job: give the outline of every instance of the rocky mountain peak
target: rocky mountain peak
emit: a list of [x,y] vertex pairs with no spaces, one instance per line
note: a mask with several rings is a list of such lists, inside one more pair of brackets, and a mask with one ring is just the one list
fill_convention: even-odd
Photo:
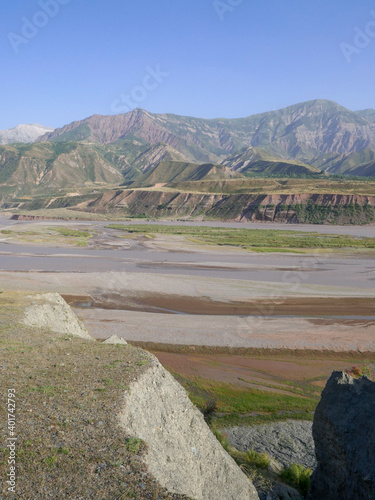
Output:
[[52,130],[54,129],[37,124],[21,124],[7,130],[0,130],[0,144],[3,145],[15,143],[32,143],[45,133],[54,131]]

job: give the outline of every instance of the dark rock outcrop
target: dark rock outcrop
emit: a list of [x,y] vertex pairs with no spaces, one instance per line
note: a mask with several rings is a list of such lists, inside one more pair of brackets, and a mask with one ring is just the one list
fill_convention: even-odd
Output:
[[240,451],[247,452],[253,449],[259,453],[266,453],[274,459],[282,467],[288,467],[293,463],[300,464],[313,470],[316,466],[315,452],[312,434],[312,423],[309,421],[290,420],[285,422],[275,422],[261,425],[232,427],[227,430],[229,444]]
[[313,435],[315,443],[318,465],[312,477],[307,500],[375,500],[375,383],[364,377],[360,379],[355,379],[343,372],[333,372],[323,392],[322,397],[315,414],[313,426]]

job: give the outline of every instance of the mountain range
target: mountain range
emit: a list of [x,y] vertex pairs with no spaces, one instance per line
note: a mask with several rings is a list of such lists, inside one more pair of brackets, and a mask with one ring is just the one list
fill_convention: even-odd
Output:
[[154,114],[139,108],[125,114],[107,116],[95,115],[54,130],[38,125],[22,125],[0,133],[0,159],[0,189],[16,193],[72,188],[76,186],[119,185],[137,186],[170,182],[199,180],[226,179],[231,176],[266,175],[278,176],[339,174],[365,176],[375,176],[375,110],[351,111],[330,100],[313,100],[278,110],[236,119],[206,119],[167,114]]
[[325,100],[316,100],[295,105],[279,110],[237,119],[215,119],[211,120],[167,114],[154,114],[138,109],[122,115],[108,116],[95,115],[84,120],[72,123],[43,136],[38,141],[66,142],[70,140],[93,143],[110,144],[129,137],[138,139],[151,144],[164,143],[181,152],[191,161],[219,161],[245,147],[253,146],[263,148],[284,159],[298,159],[305,163],[309,163],[322,153],[338,153],[343,154],[361,151],[366,148],[375,148],[375,124],[371,119],[371,110],[353,112],[333,102]]

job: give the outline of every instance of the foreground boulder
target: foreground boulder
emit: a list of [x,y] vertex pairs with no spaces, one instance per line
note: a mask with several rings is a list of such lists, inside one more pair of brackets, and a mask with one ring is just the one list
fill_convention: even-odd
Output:
[[127,434],[144,440],[148,447],[147,464],[150,471],[160,484],[171,492],[184,494],[197,500],[260,500],[253,485],[233,460],[222,447],[205,422],[203,416],[191,403],[185,391],[178,383],[162,366],[155,357],[150,355],[151,366],[132,384],[125,398],[125,406],[119,417],[120,424]]
[[365,377],[354,379],[349,375],[343,372],[333,372],[324,390],[314,418],[313,431],[318,465],[312,477],[307,500],[368,500],[375,499],[375,384]]

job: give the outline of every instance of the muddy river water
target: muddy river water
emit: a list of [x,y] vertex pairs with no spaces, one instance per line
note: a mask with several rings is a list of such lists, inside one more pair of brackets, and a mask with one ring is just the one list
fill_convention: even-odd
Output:
[[[0,287],[33,290],[57,291],[65,296],[93,335],[99,338],[115,333],[130,340],[154,342],[253,347],[333,348],[375,350],[375,259],[369,252],[341,252],[337,254],[259,254],[248,252],[218,251],[213,248],[197,251],[180,247],[166,249],[135,239],[119,241],[115,231],[106,229],[107,222],[56,222],[19,222],[0,217],[0,230],[21,224],[84,226],[95,230],[98,235],[94,245],[84,248],[52,247],[10,242],[6,237],[0,241]],[[375,226],[315,226],[247,223],[247,228],[292,230],[359,236],[375,237]],[[241,224],[198,223],[215,227],[245,227]]]

